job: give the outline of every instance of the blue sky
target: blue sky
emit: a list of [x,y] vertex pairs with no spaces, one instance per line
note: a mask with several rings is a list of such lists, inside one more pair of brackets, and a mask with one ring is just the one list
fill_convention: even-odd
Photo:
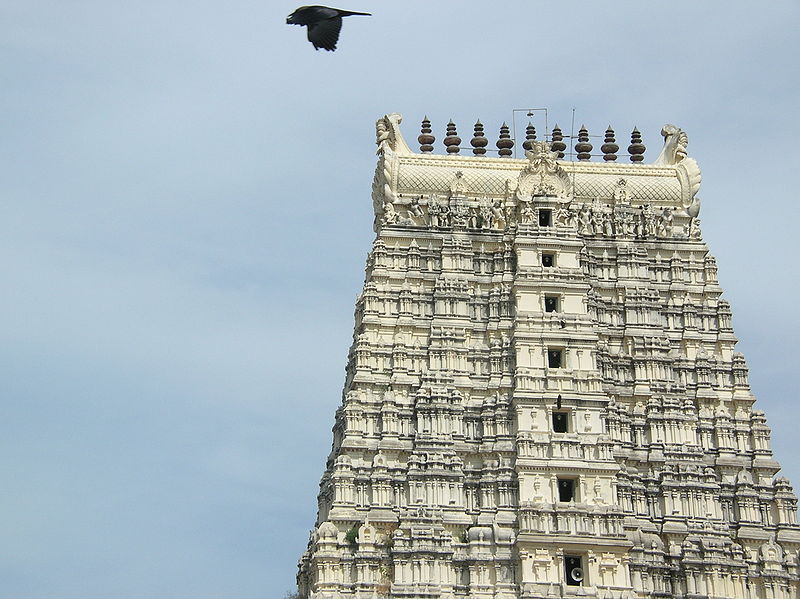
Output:
[[336,53],[314,52],[301,29],[283,24],[293,4],[260,1],[108,0],[0,1],[0,275],[0,476],[0,599],[280,598],[293,585],[295,566],[314,520],[317,486],[330,445],[334,411],[339,402],[355,299],[362,285],[364,260],[373,238],[370,187],[374,165],[374,120],[386,112],[403,112],[406,137],[413,140],[426,113],[439,140],[450,117],[467,140],[477,117],[491,138],[513,109],[546,106],[552,121],[568,128],[572,113],[596,135],[610,123],[624,142],[633,125],[643,131],[649,161],[660,152],[660,126],[671,121],[689,132],[689,150],[703,168],[703,232],[716,257],[760,409],[767,411],[777,457],[792,481],[800,481],[793,365],[798,364],[798,216],[794,114],[800,100],[798,2],[502,2],[350,2],[340,7],[374,12],[374,17],[346,20]]

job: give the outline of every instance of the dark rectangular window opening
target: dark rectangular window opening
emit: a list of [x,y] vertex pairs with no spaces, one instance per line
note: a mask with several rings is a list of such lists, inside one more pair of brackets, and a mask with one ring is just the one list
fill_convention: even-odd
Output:
[[558,487],[559,501],[562,502],[571,502],[575,500],[575,479],[563,479],[559,478],[557,482]]
[[558,312],[558,296],[549,295],[545,295],[544,302],[545,308],[545,312]]
[[568,433],[568,412],[554,412],[552,415],[552,420],[553,432],[558,433]]
[[564,556],[565,576],[566,584],[570,586],[581,586],[584,580],[584,574],[581,556],[567,555]]
[[552,226],[552,209],[539,209],[539,226],[544,227],[548,227]]
[[555,262],[555,255],[552,253],[542,253],[541,260],[542,266],[547,267],[553,267]]
[[550,368],[562,368],[562,350],[547,350],[548,366]]

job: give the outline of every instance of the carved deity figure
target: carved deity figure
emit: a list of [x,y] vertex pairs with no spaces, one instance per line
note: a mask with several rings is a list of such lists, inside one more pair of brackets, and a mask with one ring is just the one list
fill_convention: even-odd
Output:
[[591,215],[589,211],[588,207],[584,206],[577,214],[578,224],[578,233],[582,235],[590,235],[594,233],[591,227]]
[[480,221],[482,229],[488,229],[492,227],[493,209],[490,203],[486,202],[481,205],[480,210]]
[[611,214],[607,213],[603,213],[603,234],[609,237],[613,237],[614,234],[613,221]]
[[641,238],[645,236],[644,219],[642,212],[637,212],[634,217],[634,221],[633,234],[636,238]]
[[532,482],[533,490],[533,501],[543,501],[543,496],[541,492],[542,478],[538,474],[533,477],[533,484]]
[[491,211],[492,212],[491,223],[491,227],[494,229],[504,229],[506,225],[506,218],[503,209],[501,200],[497,199],[493,203]]
[[429,199],[428,204],[428,209],[430,220],[430,225],[434,227],[447,227],[449,224],[449,207],[445,204],[440,202],[436,196],[432,195]]
[[613,193],[613,198],[615,203],[622,204],[627,204],[628,202],[629,195],[627,187],[627,180],[624,178],[620,178],[617,182],[616,186]]
[[384,212],[382,220],[383,224],[397,224],[399,220],[400,216],[395,209],[393,202],[384,202],[383,207],[383,212]]
[[498,582],[506,583],[511,581],[510,570],[508,566],[504,564],[499,566],[498,578]]
[[673,212],[668,208],[664,208],[658,222],[658,237],[663,238],[672,237],[673,216]]
[[689,237],[692,239],[700,239],[702,236],[700,226],[700,218],[693,218],[690,224],[689,233]]
[[642,237],[651,237],[655,235],[656,229],[655,221],[655,217],[654,213],[649,204],[644,206],[642,211],[643,229]]
[[594,480],[593,490],[594,494],[594,498],[593,501],[597,504],[603,504],[603,499],[601,494],[602,492],[602,486],[601,479],[597,476]]
[[424,212],[420,203],[420,197],[413,197],[408,209],[409,218],[413,224],[420,225],[424,225]]
[[534,222],[534,212],[529,202],[524,202],[520,204],[520,222],[523,224],[529,224]]
[[468,210],[467,224],[468,228],[475,229],[483,228],[482,227],[481,207],[479,206],[477,207],[469,207]]
[[602,213],[598,211],[591,211],[591,223],[592,233],[599,235],[603,233],[603,226]]
[[464,173],[462,171],[458,171],[455,173],[455,177],[450,187],[451,197],[456,196],[462,196],[467,193],[468,189],[468,185],[464,177]]
[[618,235],[623,236],[633,236],[633,219],[630,213],[626,209],[617,207],[614,212],[615,228]]
[[558,226],[573,226],[573,218],[574,214],[571,210],[561,205],[556,211],[555,216],[555,221]]
[[631,236],[635,236],[636,232],[636,225],[634,217],[632,213],[626,213],[623,218],[624,218],[625,227],[626,235]]
[[462,228],[467,226],[470,212],[469,208],[465,205],[463,200],[460,198],[451,202],[450,215],[450,219],[453,226]]

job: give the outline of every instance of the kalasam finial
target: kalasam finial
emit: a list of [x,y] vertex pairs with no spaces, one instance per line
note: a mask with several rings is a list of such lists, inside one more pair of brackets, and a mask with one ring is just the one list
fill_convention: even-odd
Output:
[[634,163],[638,163],[643,161],[646,148],[642,141],[641,134],[635,126],[631,134],[631,143],[628,148],[628,152],[630,155],[630,161]]
[[443,141],[446,148],[447,153],[452,154],[457,154],[460,150],[459,146],[461,142],[461,138],[457,134],[456,126],[451,119],[447,126],[446,133],[447,135]]
[[586,161],[590,160],[593,147],[589,140],[588,130],[586,128],[584,124],[579,131],[578,136],[578,142],[575,146],[575,151],[576,151],[578,160],[582,161]]
[[485,149],[489,142],[488,141],[484,134],[484,127],[478,119],[474,126],[474,136],[470,142],[473,148],[473,154],[480,156],[484,155],[487,150]]
[[603,154],[603,159],[606,161],[617,161],[617,156],[616,152],[619,150],[619,146],[615,142],[615,133],[609,124],[605,134],[604,144],[600,147]]
[[508,125],[504,122],[500,128],[499,140],[495,143],[499,151],[499,157],[508,157],[512,156],[512,149],[514,146],[514,142],[511,138]]
[[418,137],[418,141],[420,144],[420,148],[421,152],[428,153],[433,151],[433,145],[435,138],[432,134],[431,123],[427,116],[425,116],[421,125],[421,133]]
[[565,157],[565,153],[566,145],[563,141],[563,136],[562,131],[557,124],[556,124],[552,131],[551,140],[551,150],[558,153],[558,158],[561,159]]
[[523,144],[523,148],[527,151],[531,150],[533,146],[533,143],[536,139],[536,129],[530,121],[526,128],[526,140]]

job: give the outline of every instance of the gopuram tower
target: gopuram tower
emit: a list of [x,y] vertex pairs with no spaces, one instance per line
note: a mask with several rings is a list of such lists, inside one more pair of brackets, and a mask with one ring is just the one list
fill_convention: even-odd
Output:
[[486,156],[488,141],[477,122],[469,155],[459,155],[461,141],[452,122],[447,126],[446,155],[434,155],[430,122],[423,120],[420,152],[412,152],[400,133],[400,115],[392,114],[377,121],[378,164],[372,190],[376,238],[367,262],[365,287],[356,304],[354,340],[348,356],[343,402],[336,412],[332,450],[320,485],[318,518],[297,576],[301,598],[534,599],[556,597],[730,599],[798,599],[800,534],[796,518],[797,499],[773,458],[764,414],[755,409],[744,357],[736,351],[729,303],[721,297],[716,263],[702,239],[698,218],[700,169],[687,152],[687,134],[670,124],[663,127],[664,147],[655,162],[643,164],[645,148],[634,128],[626,163],[617,160],[618,144],[610,127],[594,162],[589,134],[583,127],[575,140],[575,160],[565,160],[566,142],[557,127],[541,141],[529,125],[522,159],[514,158],[508,126],[501,127],[497,156]]

